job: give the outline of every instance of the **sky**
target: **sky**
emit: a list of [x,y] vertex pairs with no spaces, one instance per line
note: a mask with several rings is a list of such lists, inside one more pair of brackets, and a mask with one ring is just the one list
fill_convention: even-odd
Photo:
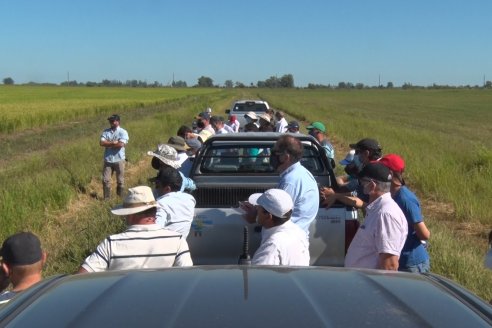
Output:
[[370,85],[392,83],[397,86],[407,83],[415,85],[482,85],[484,80],[492,80],[492,0],[416,0],[410,1],[388,0],[305,0],[301,1],[281,0],[172,0],[0,0],[0,80],[10,76],[16,83],[39,82],[59,83],[68,80],[100,82],[104,79],[125,81],[133,79],[151,82],[157,81],[166,85],[174,81],[184,81],[191,87],[202,76],[210,77],[216,85],[223,85],[226,79],[250,85],[274,76],[293,75],[295,86],[305,86],[309,83],[335,85],[342,81]]

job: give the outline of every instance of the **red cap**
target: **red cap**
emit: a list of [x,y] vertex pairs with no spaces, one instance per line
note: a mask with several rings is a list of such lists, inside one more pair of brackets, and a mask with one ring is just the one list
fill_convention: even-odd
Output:
[[387,167],[392,171],[398,173],[399,173],[403,172],[405,167],[405,163],[403,159],[399,156],[395,154],[388,154],[380,159],[379,162]]

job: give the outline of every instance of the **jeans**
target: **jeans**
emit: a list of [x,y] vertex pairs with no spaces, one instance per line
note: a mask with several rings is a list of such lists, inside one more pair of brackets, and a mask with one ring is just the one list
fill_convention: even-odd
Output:
[[401,267],[400,266],[399,271],[403,271],[417,273],[425,273],[430,272],[430,262],[428,258],[427,260],[423,262],[418,264],[405,267]]

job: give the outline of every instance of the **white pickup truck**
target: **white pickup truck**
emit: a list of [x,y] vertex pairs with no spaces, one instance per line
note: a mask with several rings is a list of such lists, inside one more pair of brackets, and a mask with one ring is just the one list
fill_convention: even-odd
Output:
[[[250,194],[264,191],[278,185],[279,177],[269,164],[270,150],[282,133],[250,133],[252,132],[216,135],[207,140],[196,157],[190,177],[194,180],[197,187],[193,194],[197,202],[191,230],[187,239],[194,264],[236,264],[243,250],[244,234],[244,227],[248,226],[249,236],[249,250],[251,257],[261,243],[261,227],[256,224],[248,224],[242,217],[242,212],[238,207],[238,202],[247,200]],[[336,204],[328,209],[320,207],[316,219],[310,227],[310,253],[312,265],[343,266],[346,250],[358,227],[357,210],[341,204]],[[304,150],[301,162],[313,175],[320,186],[330,186],[337,189],[334,172],[329,164],[324,150],[315,139],[310,136],[301,134],[291,134],[301,140]]]
[[244,115],[249,112],[253,112],[257,115],[263,114],[269,108],[269,104],[265,101],[261,100],[237,100],[232,105],[231,109],[226,109],[224,112],[230,116],[235,115],[240,124],[240,131],[243,131],[244,126],[246,125],[246,121]]

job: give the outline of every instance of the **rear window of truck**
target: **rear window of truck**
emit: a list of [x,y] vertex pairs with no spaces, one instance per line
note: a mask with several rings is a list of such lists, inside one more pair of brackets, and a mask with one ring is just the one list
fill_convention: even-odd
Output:
[[[202,161],[200,165],[200,169],[201,173],[224,174],[235,174],[242,175],[246,173],[255,173],[273,175],[277,175],[269,163],[269,158],[273,144],[252,144],[248,145],[214,145],[208,148],[202,157]],[[317,148],[305,145],[303,156],[300,163],[309,170],[314,175],[319,175],[324,173],[325,169],[318,152]]]
[[234,106],[233,111],[243,112],[247,112],[251,111],[260,113],[264,113],[267,108],[267,106],[263,103],[250,102],[246,102],[244,103],[236,103]]

